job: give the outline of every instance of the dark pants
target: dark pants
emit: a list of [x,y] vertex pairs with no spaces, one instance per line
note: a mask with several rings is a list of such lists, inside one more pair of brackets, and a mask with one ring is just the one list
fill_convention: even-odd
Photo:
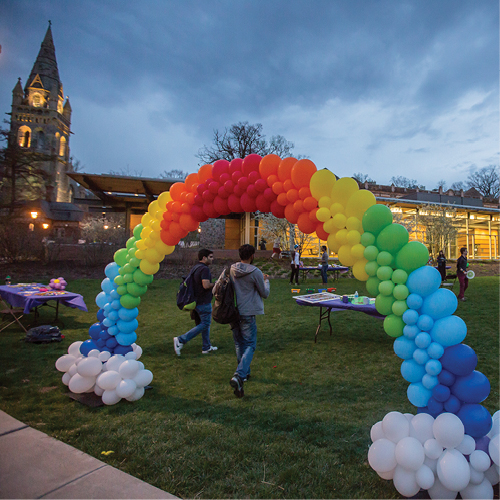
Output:
[[299,266],[294,265],[296,264],[291,264],[291,273],[290,282],[293,283],[295,277],[296,284],[299,285]]
[[460,272],[459,271],[458,277],[460,285],[460,289],[458,297],[458,299],[460,299],[464,298],[464,296],[465,292],[468,287],[469,280],[465,274]]
[[440,265],[438,263],[438,270],[440,273],[443,281],[446,280],[446,264]]

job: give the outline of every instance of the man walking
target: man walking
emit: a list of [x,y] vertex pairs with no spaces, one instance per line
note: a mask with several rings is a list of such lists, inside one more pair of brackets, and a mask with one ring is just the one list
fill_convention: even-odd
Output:
[[178,337],[174,337],[174,349],[177,355],[181,356],[181,350],[186,343],[201,333],[202,335],[202,353],[205,354],[218,349],[210,343],[210,330],[212,306],[212,289],[214,285],[211,281],[211,273],[209,267],[213,262],[213,251],[206,249],[201,249],[198,253],[199,263],[192,268],[194,293],[196,302],[195,314],[200,317],[195,319],[196,326],[186,333]]
[[234,375],[229,382],[234,390],[234,394],[239,398],[244,396],[243,384],[250,376],[250,366],[256,346],[257,334],[256,315],[264,315],[264,309],[263,298],[268,298],[270,291],[269,275],[265,275],[256,267],[252,265],[255,253],[255,249],[252,245],[246,244],[239,248],[240,262],[232,265],[230,271],[230,276],[233,281],[240,318],[239,322],[231,324],[235,346],[238,365]]
[[469,280],[467,276],[467,249],[463,246],[460,250],[461,254],[457,261],[457,275],[460,285],[460,289],[458,297],[459,301],[465,301],[466,299],[464,295],[467,288],[468,288],[468,284]]

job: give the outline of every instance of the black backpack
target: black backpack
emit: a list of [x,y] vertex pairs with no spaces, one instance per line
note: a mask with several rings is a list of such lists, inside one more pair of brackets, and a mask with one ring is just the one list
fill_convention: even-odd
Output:
[[236,303],[236,298],[233,281],[230,276],[230,268],[226,267],[221,274],[213,289],[213,293],[215,300],[212,312],[212,317],[215,322],[222,324],[227,324],[239,321],[239,314]]
[[57,327],[49,325],[43,325],[29,329],[24,340],[31,343],[43,343],[60,342],[64,337],[61,333],[60,329]]
[[189,311],[194,310],[196,306],[196,302],[194,290],[194,276],[196,272],[204,264],[199,264],[194,267],[188,275],[187,277],[182,277],[182,281],[180,284],[179,289],[177,293],[177,305],[180,310]]

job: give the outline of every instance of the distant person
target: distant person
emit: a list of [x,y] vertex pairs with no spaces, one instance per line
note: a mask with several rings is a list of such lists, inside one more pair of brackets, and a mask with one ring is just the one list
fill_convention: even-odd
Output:
[[296,244],[294,247],[294,251],[292,251],[291,256],[291,268],[290,285],[292,285],[295,278],[297,287],[299,284],[299,280],[300,258],[300,247]]
[[266,250],[266,244],[267,242],[263,237],[260,241],[259,245],[259,249],[262,250]]
[[327,281],[328,261],[329,257],[327,249],[327,247],[323,245],[321,248],[322,252],[323,252],[321,258],[321,270],[322,282],[322,286],[325,287],[327,286]]
[[181,354],[181,350],[186,343],[201,333],[202,335],[202,353],[205,354],[217,350],[217,347],[211,345],[210,338],[210,331],[212,307],[211,303],[212,299],[212,289],[214,285],[211,281],[211,273],[209,267],[213,262],[213,251],[206,249],[200,249],[198,253],[199,263],[194,266],[191,271],[194,271],[194,292],[196,304],[192,318],[195,319],[195,327],[186,333],[173,339],[175,352],[179,357]]
[[437,267],[439,272],[440,272],[442,278],[442,282],[446,280],[446,263],[447,261],[443,250],[440,250],[437,257]]
[[461,254],[457,261],[457,276],[459,280],[460,285],[460,289],[458,297],[459,301],[465,301],[466,299],[464,295],[467,288],[468,288],[468,284],[469,280],[467,276],[467,255],[468,253],[466,247],[461,247],[460,252]]
[[243,384],[250,378],[250,365],[256,348],[257,334],[256,315],[264,315],[263,299],[268,297],[270,292],[269,276],[263,273],[252,264],[255,256],[255,249],[252,245],[244,244],[239,249],[240,262],[233,264],[230,270],[230,275],[233,281],[237,305],[240,317],[239,322],[231,324],[238,365],[230,383],[236,397],[240,398],[244,396]]
[[276,238],[273,244],[273,253],[271,257],[272,258],[274,258],[276,256],[279,258],[281,258],[281,240],[278,236],[278,238]]

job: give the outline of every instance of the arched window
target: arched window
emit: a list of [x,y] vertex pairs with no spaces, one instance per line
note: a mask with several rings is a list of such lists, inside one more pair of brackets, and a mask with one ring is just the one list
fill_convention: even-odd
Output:
[[31,130],[28,126],[23,126],[19,128],[18,133],[18,145],[21,147],[25,148],[29,148],[31,143]]
[[45,135],[43,131],[42,130],[38,130],[36,136],[37,144],[36,146],[38,150],[43,150],[45,147]]
[[63,136],[61,136],[60,141],[59,156],[65,156],[66,150],[66,138]]
[[41,107],[42,103],[42,101],[41,97],[39,93],[35,93],[34,92],[32,101],[34,107]]

